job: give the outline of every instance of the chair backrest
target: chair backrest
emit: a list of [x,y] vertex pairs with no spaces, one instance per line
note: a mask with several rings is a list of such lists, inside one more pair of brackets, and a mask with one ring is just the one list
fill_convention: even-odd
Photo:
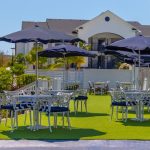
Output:
[[52,95],[51,99],[52,101],[52,105],[54,106],[65,107],[69,107],[69,105],[71,98],[73,94],[74,93],[68,93],[58,92],[57,95]]
[[89,88],[93,88],[94,86],[92,81],[88,81]]
[[120,90],[112,90],[114,91],[109,91],[111,97],[111,101],[115,101],[118,102],[122,101],[126,101],[126,98],[124,92]]

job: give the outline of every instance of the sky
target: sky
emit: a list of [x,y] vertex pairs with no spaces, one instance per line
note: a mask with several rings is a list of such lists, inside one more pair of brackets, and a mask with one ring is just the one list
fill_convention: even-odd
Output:
[[[123,19],[129,21],[137,21],[141,23],[142,24],[150,25],[150,0],[1,0],[0,7],[0,36],[4,36],[5,35],[16,31],[21,30],[21,25],[22,21],[44,21],[48,18],[57,19],[91,19],[97,16],[101,13],[107,10],[111,11]],[[0,51],[4,51],[7,55],[12,53],[11,48],[15,46],[14,45],[9,43],[4,42],[0,42]]]

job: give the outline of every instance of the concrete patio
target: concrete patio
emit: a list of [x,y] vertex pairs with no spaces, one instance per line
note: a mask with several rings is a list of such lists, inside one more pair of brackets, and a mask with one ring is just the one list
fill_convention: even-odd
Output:
[[58,141],[52,140],[48,141],[28,140],[17,140],[1,140],[0,143],[0,150],[50,150],[77,150],[75,149],[84,150],[123,150],[127,150],[125,149],[132,150],[149,150],[150,148],[150,141],[140,141],[128,140],[130,141],[124,140],[83,140],[65,141],[62,140]]

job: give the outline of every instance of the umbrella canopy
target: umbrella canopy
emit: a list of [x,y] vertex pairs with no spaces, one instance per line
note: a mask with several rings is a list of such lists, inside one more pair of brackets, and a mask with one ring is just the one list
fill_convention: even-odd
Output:
[[[19,43],[19,42],[23,43],[32,42],[36,42],[36,50],[37,52],[37,42],[40,42],[45,44],[51,42],[72,42],[79,41],[80,39],[66,34],[64,33],[59,32],[43,28],[36,25],[35,26],[35,27],[27,29],[22,30],[17,32],[12,33],[2,37],[0,37],[0,41],[4,41],[12,43]],[[37,95],[38,79],[38,53],[36,52],[36,93]]]
[[107,50],[103,52],[105,53],[103,54],[109,55],[113,55],[118,57],[122,57],[129,58],[133,57],[133,58],[138,56],[138,54],[132,52],[117,50],[119,51],[111,50]]
[[[104,53],[107,55],[113,55],[120,59],[121,60],[126,61],[128,63],[135,63],[136,61],[136,64],[139,60],[139,58],[137,57],[139,57],[137,53],[133,52],[124,51],[118,50],[119,51],[111,50],[106,50]],[[150,55],[141,55],[141,61],[140,59],[141,63],[150,63]]]
[[38,42],[45,43],[45,44],[49,42],[63,42],[61,41],[65,42],[69,42],[80,41],[80,39],[78,38],[76,38],[70,35],[64,34],[66,33],[59,32],[52,30],[40,27],[36,25],[35,27],[26,29],[12,33],[2,37],[0,37],[0,41],[4,41],[14,43],[23,42],[21,43],[34,42]]
[[145,54],[150,54],[150,37],[138,36],[134,36],[136,37],[133,37],[117,41],[113,43],[108,46],[106,46],[107,49],[114,50],[120,50],[133,51],[133,50],[137,52],[140,51],[141,55],[142,53]]
[[[113,55],[122,61],[127,63],[132,64],[138,63],[138,54],[136,53],[134,53],[126,51],[122,51],[118,50],[119,51],[110,50],[106,50],[104,53],[107,55]],[[143,58],[140,60],[142,64],[144,62]]]
[[57,57],[63,57],[78,56],[93,57],[97,56],[96,55],[96,54],[90,51],[88,51],[84,49],[71,45],[60,45],[58,46],[53,47],[43,50],[45,51],[38,52],[38,54],[39,56],[52,58]]

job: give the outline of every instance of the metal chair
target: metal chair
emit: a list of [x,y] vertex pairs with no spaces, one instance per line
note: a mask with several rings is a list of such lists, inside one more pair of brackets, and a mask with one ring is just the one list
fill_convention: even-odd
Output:
[[135,106],[137,106],[137,101],[132,99],[130,96],[130,98],[126,96],[124,92],[120,90],[112,90],[114,91],[109,91],[111,98],[111,113],[110,117],[111,115],[111,121],[113,116],[114,111],[114,107],[116,107],[116,118],[118,121],[118,115],[119,109],[121,106],[122,120],[126,122],[128,117],[128,107]]
[[82,111],[82,101],[84,103],[85,109],[87,113],[87,99],[88,101],[87,90],[85,89],[81,89],[77,91],[74,93],[74,99],[73,97],[74,101],[74,107],[75,115],[78,111],[78,109],[79,101],[81,104],[81,113]]
[[89,88],[88,91],[90,95],[93,94],[94,94],[94,86],[92,82],[90,81],[88,81]]
[[[66,113],[67,117],[68,126],[71,130],[71,127],[69,115],[70,111],[69,108],[69,104],[72,94],[73,93],[67,93],[59,92],[55,95],[51,95],[51,97],[49,101],[51,101],[51,107],[48,111],[47,108],[49,107],[44,107],[47,109],[42,109],[38,110],[40,111],[40,123],[42,118],[42,117],[41,113],[44,112],[46,112],[49,116],[49,121],[50,119],[50,114],[53,113],[54,117],[54,127],[57,128],[57,119],[58,113],[61,113],[62,115],[62,125],[64,128],[64,117]],[[52,132],[51,126],[50,128],[50,132]],[[40,107],[43,108],[43,106]]]
[[[1,103],[0,108],[1,110],[5,110],[9,112],[10,112],[11,116],[11,126],[13,131],[15,129],[13,128],[18,128],[18,112],[26,111],[27,110],[31,110],[32,106],[31,101],[30,102],[26,101],[20,101],[20,99],[18,99],[19,93],[14,92],[10,91],[5,91],[3,102]],[[31,113],[30,116],[30,122],[31,124],[29,125],[32,125],[31,117]],[[7,123],[7,119],[6,117],[6,121],[5,126]]]

